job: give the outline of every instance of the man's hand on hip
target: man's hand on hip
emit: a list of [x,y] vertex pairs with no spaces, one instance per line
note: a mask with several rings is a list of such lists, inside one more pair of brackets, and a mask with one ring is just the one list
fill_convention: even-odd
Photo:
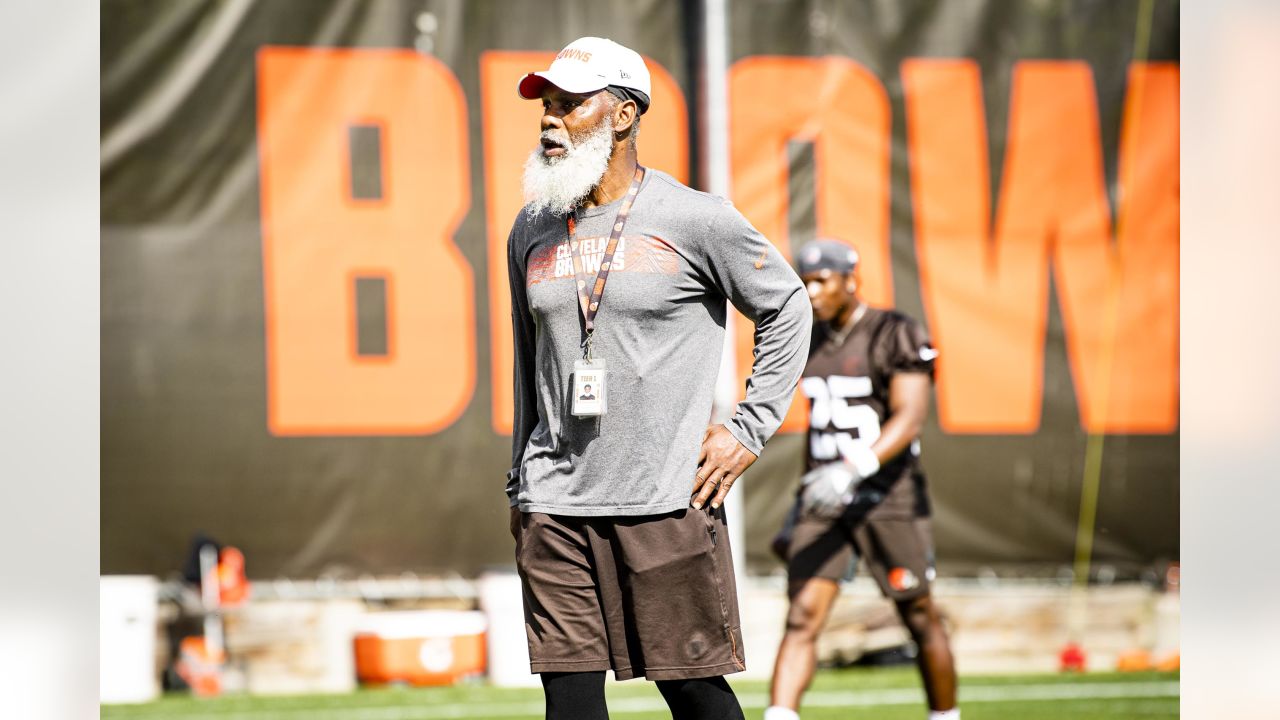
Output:
[[718,508],[724,501],[731,487],[746,469],[756,460],[757,456],[741,444],[727,429],[723,424],[715,424],[708,427],[702,445],[698,469],[694,479],[692,506],[699,510],[710,499],[711,508]]

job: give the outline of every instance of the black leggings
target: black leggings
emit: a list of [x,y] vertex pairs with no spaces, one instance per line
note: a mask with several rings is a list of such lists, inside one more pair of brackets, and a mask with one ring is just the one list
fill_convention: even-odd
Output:
[[546,720],[609,720],[605,701],[604,686],[605,673],[601,671],[595,672],[583,672],[541,673],[546,705]]
[[731,688],[722,676],[706,678],[656,681],[656,683],[671,711],[673,720],[744,720],[743,712]]
[[[670,708],[673,720],[743,720],[743,713],[734,693],[722,676],[696,679],[656,681],[656,685]],[[541,673],[545,696],[547,720],[608,720],[604,689],[604,672],[579,672],[575,673]]]

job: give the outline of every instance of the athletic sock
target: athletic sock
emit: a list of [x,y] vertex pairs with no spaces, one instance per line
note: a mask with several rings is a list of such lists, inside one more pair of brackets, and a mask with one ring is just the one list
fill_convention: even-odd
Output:
[[764,711],[763,720],[799,720],[799,714],[794,710],[780,706],[770,706]]
[[928,720],[960,720],[960,710],[956,708],[944,711],[929,711]]

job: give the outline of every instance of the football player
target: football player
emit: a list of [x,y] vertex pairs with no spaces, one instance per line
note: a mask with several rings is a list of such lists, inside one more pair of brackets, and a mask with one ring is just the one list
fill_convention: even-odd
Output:
[[785,634],[778,651],[765,720],[796,720],[802,695],[812,679],[816,665],[816,640],[839,593],[840,582],[850,579],[860,556],[886,597],[891,599],[919,650],[917,658],[930,709],[929,720],[954,720],[960,716],[956,704],[956,677],[947,635],[930,595],[933,557],[925,479],[920,464],[918,438],[927,415],[936,351],[921,324],[898,312],[869,307],[858,297],[857,252],[848,245],[834,240],[818,240],[801,247],[797,264],[814,312],[813,339],[800,387],[810,401],[806,470],[791,513],[773,548],[787,562],[789,607]]

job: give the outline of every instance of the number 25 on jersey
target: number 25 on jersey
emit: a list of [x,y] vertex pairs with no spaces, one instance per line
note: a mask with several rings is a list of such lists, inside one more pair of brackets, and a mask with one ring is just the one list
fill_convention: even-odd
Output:
[[802,380],[801,389],[811,401],[809,421],[810,455],[815,460],[834,460],[839,455],[847,459],[856,443],[871,444],[880,436],[880,419],[874,408],[859,402],[852,403],[848,401],[871,396],[873,389],[871,378],[833,375],[828,377],[807,377]]

